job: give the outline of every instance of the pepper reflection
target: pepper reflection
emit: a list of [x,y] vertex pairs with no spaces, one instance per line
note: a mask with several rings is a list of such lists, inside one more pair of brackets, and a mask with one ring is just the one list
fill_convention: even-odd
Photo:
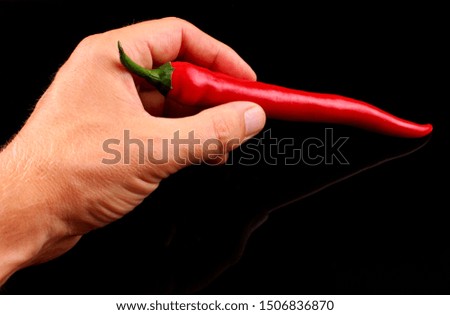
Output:
[[[165,244],[166,256],[163,269],[157,272],[159,281],[152,283],[149,277],[147,293],[154,294],[185,294],[200,293],[231,267],[238,263],[252,234],[267,220],[270,214],[291,204],[298,203],[303,199],[318,193],[329,187],[351,178],[360,173],[377,167],[383,164],[409,155],[423,147],[431,139],[427,137],[425,141],[410,143],[400,146],[394,141],[388,152],[378,150],[376,157],[373,152],[366,151],[366,159],[358,165],[353,164],[345,167],[340,167],[332,172],[328,169],[294,170],[290,167],[280,172],[280,166],[262,169],[255,167],[236,169],[199,167],[185,171],[192,174],[173,179],[173,186],[163,190],[168,192],[176,190],[176,186],[188,185],[192,177],[197,177],[196,185],[171,201],[172,205],[167,205],[160,209],[161,213],[166,212],[167,220],[173,224],[168,232]],[[292,179],[302,177],[302,181],[292,186]],[[276,194],[270,192],[273,188],[269,183],[277,185]],[[225,180],[216,184],[214,178],[224,178]],[[223,196],[223,190],[228,190],[228,196]],[[170,198],[166,195],[160,198]]]

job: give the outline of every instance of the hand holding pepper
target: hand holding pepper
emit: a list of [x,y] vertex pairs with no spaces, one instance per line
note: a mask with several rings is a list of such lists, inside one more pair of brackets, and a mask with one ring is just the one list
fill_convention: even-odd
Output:
[[[161,180],[192,162],[207,160],[211,158],[203,149],[205,141],[211,141],[219,147],[212,158],[217,162],[224,162],[229,151],[261,130],[265,122],[265,113],[258,105],[248,102],[234,102],[202,111],[196,115],[190,115],[200,110],[167,101],[143,80],[134,78],[121,64],[117,56],[117,37],[127,41],[130,55],[147,68],[176,59],[184,60],[246,80],[255,80],[255,73],[232,49],[212,38],[187,22],[179,19],[169,18],[140,23],[86,38],[78,46],[56,75],[54,80],[37,104],[32,114],[18,134],[0,153],[0,173],[2,184],[0,191],[0,284],[4,283],[9,276],[19,269],[57,257],[72,248],[83,234],[120,218],[132,210],[157,188]],[[165,153],[158,144],[178,139],[189,139],[190,132],[195,132],[196,147],[191,147],[181,144],[176,152],[172,149]],[[121,159],[112,163],[110,151],[125,157],[126,153],[123,144],[126,130],[131,142],[128,162]],[[167,153],[167,162],[155,163],[141,154],[148,152],[157,158]],[[160,118],[163,114],[188,117],[174,119]],[[150,138],[155,146],[148,147]],[[106,139],[113,140],[105,147]]]

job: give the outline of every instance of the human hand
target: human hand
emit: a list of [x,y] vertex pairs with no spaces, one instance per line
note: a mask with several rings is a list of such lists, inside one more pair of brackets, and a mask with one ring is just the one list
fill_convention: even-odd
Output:
[[[32,114],[20,131],[0,154],[0,175],[5,184],[0,190],[0,236],[0,284],[19,269],[57,257],[73,247],[83,234],[120,218],[132,210],[157,188],[160,181],[184,167],[193,163],[208,161],[216,164],[226,161],[227,153],[261,130],[265,122],[264,111],[254,103],[236,102],[208,109],[194,115],[193,109],[179,104],[169,103],[143,80],[132,76],[119,62],[116,41],[121,40],[131,58],[148,68],[177,59],[188,61],[241,78],[255,80],[255,73],[232,49],[209,36],[188,22],[174,18],[144,22],[88,37],[81,42],[57,73],[54,80],[37,104]],[[178,118],[162,118],[163,115]]]

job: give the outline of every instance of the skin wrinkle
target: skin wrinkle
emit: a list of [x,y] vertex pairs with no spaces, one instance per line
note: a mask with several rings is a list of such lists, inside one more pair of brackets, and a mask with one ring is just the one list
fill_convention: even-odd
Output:
[[186,38],[186,30],[184,26],[184,24],[181,28],[180,33],[180,43],[177,54],[178,58],[183,58],[183,57],[185,53],[185,42],[187,41]]
[[218,46],[213,58],[211,62],[212,68],[213,69],[217,69],[218,67],[216,63],[217,63],[218,59],[221,55],[220,54],[222,50],[221,51],[221,46]]

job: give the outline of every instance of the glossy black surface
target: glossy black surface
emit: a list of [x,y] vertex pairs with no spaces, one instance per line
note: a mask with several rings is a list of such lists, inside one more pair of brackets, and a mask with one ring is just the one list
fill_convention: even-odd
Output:
[[[141,205],[120,221],[86,235],[73,250],[51,262],[23,270],[15,274],[1,291],[7,294],[161,294],[181,293],[210,294],[383,294],[450,293],[450,264],[448,219],[449,167],[448,52],[444,30],[448,25],[443,8],[410,6],[396,12],[393,7],[336,7],[277,4],[245,6],[236,1],[203,6],[186,3],[182,5],[133,2],[124,7],[106,3],[96,10],[87,3],[52,4],[39,2],[0,2],[1,78],[1,143],[5,143],[22,125],[33,105],[51,81],[53,75],[83,37],[142,20],[167,16],[186,18],[208,33],[231,46],[254,68],[260,81],[306,90],[345,95],[372,103],[401,117],[422,123],[433,123],[435,129],[431,137],[424,139],[403,139],[386,137],[344,126],[285,122],[269,120],[264,131],[249,144],[265,159],[252,166],[235,164],[218,167],[193,166],[169,178]],[[349,137],[340,149],[349,163],[282,165],[283,158],[308,138],[324,139],[326,128],[332,128],[334,138]],[[268,151],[264,140],[269,130],[274,139],[293,138],[295,145],[284,152]],[[246,157],[245,151],[237,150],[231,158]],[[269,155],[277,160],[277,165],[270,165]]]

